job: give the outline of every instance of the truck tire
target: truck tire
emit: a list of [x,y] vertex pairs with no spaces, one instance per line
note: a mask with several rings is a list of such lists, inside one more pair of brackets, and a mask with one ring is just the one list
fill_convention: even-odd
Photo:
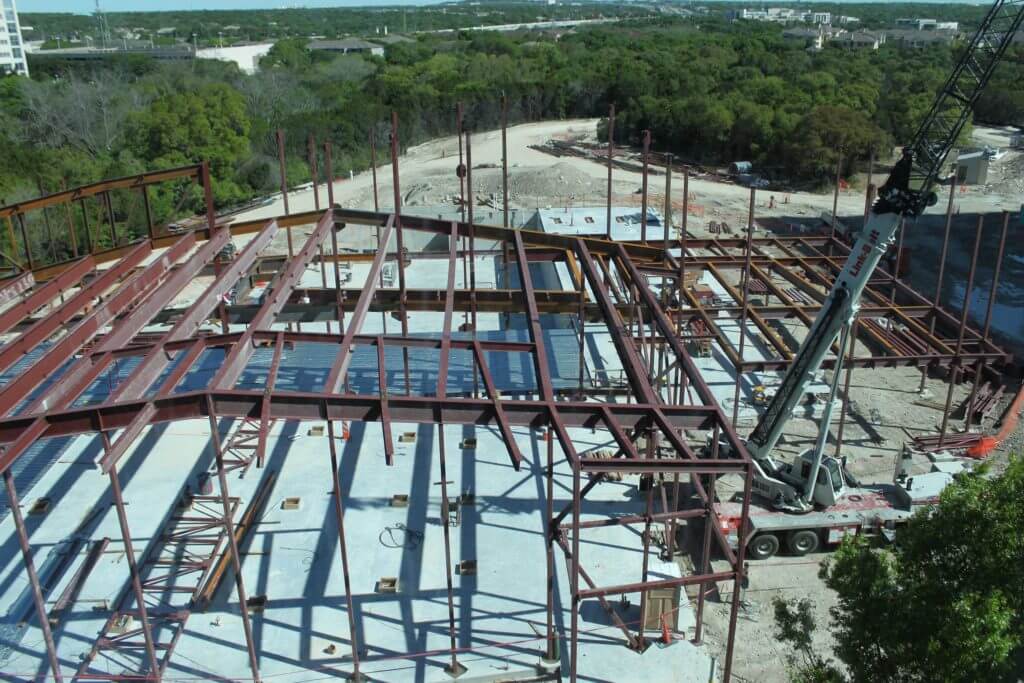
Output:
[[787,546],[790,552],[796,556],[804,556],[817,550],[820,543],[820,538],[817,532],[813,530],[804,529],[791,532],[787,541]]
[[776,535],[768,533],[764,533],[758,535],[752,539],[748,547],[748,553],[751,558],[756,560],[767,559],[775,555],[781,545]]

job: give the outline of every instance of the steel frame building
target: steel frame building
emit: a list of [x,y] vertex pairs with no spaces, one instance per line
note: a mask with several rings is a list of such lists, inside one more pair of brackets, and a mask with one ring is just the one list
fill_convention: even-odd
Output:
[[[269,423],[275,420],[326,421],[329,435],[333,490],[349,618],[353,620],[342,493],[334,434],[336,424],[357,421],[381,424],[386,463],[392,464],[392,422],[494,425],[504,437],[509,463],[518,470],[523,458],[510,429],[528,426],[547,446],[547,652],[557,661],[559,639],[567,638],[569,680],[578,678],[579,603],[598,598],[633,650],[649,645],[643,622],[636,631],[616,617],[607,600],[612,596],[639,593],[642,613],[651,590],[698,585],[696,641],[700,642],[705,594],[714,582],[740,582],[744,571],[743,524],[738,551],[732,549],[714,512],[715,480],[724,473],[741,476],[744,519],[750,504],[752,465],[732,420],[723,412],[690,355],[688,345],[705,338],[718,342],[741,375],[748,371],[784,368],[797,349],[773,323],[783,319],[809,324],[849,249],[840,236],[782,237],[731,239],[694,239],[683,229],[654,242],[626,243],[474,224],[471,204],[466,221],[445,221],[402,215],[397,152],[392,146],[396,212],[337,209],[328,183],[327,209],[229,225],[216,222],[207,167],[198,165],[94,184],[1,208],[12,246],[20,232],[23,255],[5,255],[22,270],[0,284],[0,331],[14,336],[0,348],[0,371],[8,371],[31,351],[42,354],[0,389],[0,466],[53,676],[63,678],[11,466],[42,438],[98,432],[105,443],[100,466],[110,481],[127,561],[131,598],[114,607],[108,624],[127,614],[138,627],[116,637],[103,633],[75,676],[81,680],[102,677],[88,667],[99,650],[123,647],[145,651],[146,669],[124,677],[161,678],[190,608],[170,614],[147,614],[142,578],[116,467],[149,424],[202,417],[210,422],[220,494],[205,501],[203,529],[220,529],[213,551],[188,570],[207,573],[217,556],[233,565],[239,603],[248,604],[236,537],[240,502],[230,495],[226,474],[232,466],[215,425],[219,417],[241,418],[251,425],[255,446],[245,466],[262,465]],[[856,336],[869,353],[852,356],[849,367],[974,365],[975,385],[983,370],[1008,358],[982,331],[975,330],[881,269],[868,291]],[[550,313],[576,317],[580,331],[597,326],[609,332],[624,371],[625,385],[602,392],[581,379],[575,391],[556,390],[539,320]],[[599,586],[587,571],[579,541],[589,528],[629,524],[640,528],[644,554],[634,583]],[[154,224],[147,192],[156,183],[196,181],[207,193],[206,224],[181,235]],[[701,564],[692,575],[656,580],[647,574],[653,527],[663,524],[670,557],[679,522],[704,519]],[[608,474],[640,474],[647,485],[645,513],[582,522],[580,505]],[[329,345],[333,361],[318,392],[283,391],[274,386],[283,348],[302,342]],[[385,347],[401,348],[406,358],[404,392],[389,392],[382,376],[377,393],[355,392],[347,380],[355,346],[374,347],[383,376]],[[66,208],[74,260],[43,263],[34,258],[26,214]],[[488,352],[529,353],[537,386],[510,396],[497,389],[485,357]],[[139,192],[146,206],[147,237],[129,245],[118,239],[110,193]],[[505,266],[516,273],[520,288],[478,288],[472,269],[479,242],[498,243]],[[476,339],[476,315],[484,311],[526,312],[528,342]],[[86,243],[80,251],[70,207],[97,200],[108,207],[113,247],[101,251],[86,218]],[[572,606],[569,634],[555,631],[551,591],[556,545],[569,566]],[[432,394],[416,395],[409,380],[408,350],[427,347],[438,352],[438,383]],[[226,304],[226,296],[238,281],[264,266],[274,274],[267,298],[257,306]],[[404,274],[409,259],[432,258],[447,264],[445,290],[411,289]],[[710,273],[741,306],[702,303],[684,285],[688,268]],[[618,447],[612,459],[579,455],[568,430],[571,426],[605,430]],[[205,390],[174,391],[203,353],[210,348],[225,349],[225,359]],[[479,386],[461,396],[448,391],[446,370],[453,349],[471,353]],[[135,359],[132,372],[99,403],[82,404],[75,401],[119,359]],[[574,275],[573,289],[552,291],[535,288],[529,263],[563,263]],[[552,460],[556,445],[572,470],[572,503],[559,511],[552,506]],[[259,346],[272,347],[274,355],[262,390],[238,388],[237,381]],[[444,312],[443,328],[433,339],[410,334],[406,321],[413,311]],[[339,252],[338,235],[344,231],[373,231],[378,250],[363,256]],[[748,320],[779,355],[771,361],[743,361]],[[404,246],[411,231],[448,237],[446,252],[410,253]],[[361,330],[370,311],[397,313],[401,333],[370,335]],[[213,268],[215,279],[187,308],[174,308],[174,302],[198,274]],[[366,281],[341,288],[340,260],[369,260]],[[450,557],[446,565],[452,673],[459,672]],[[732,590],[724,679],[731,676],[740,591]],[[259,657],[246,608],[241,610],[252,678],[260,680]],[[264,255],[273,238],[284,231],[288,238],[288,260]],[[298,287],[303,271],[318,264],[325,286],[313,289]],[[738,350],[718,326],[724,316],[741,321]],[[154,620],[176,623],[170,642],[154,641]],[[452,333],[455,312],[471,316],[470,339]],[[397,265],[398,286],[385,288],[380,275],[386,262]],[[251,236],[237,256],[222,258],[231,237]],[[699,504],[680,510],[680,484],[688,484]],[[709,559],[713,543],[729,569],[713,573]],[[360,677],[360,653],[352,637],[351,675]],[[469,288],[455,287],[459,265],[470,268]],[[309,237],[293,248],[292,231],[313,224]],[[309,321],[327,321],[327,333],[300,330]],[[199,333],[210,318],[221,322],[220,334]],[[726,439],[735,458],[718,457],[719,439]],[[158,322],[169,328],[158,334],[142,332]],[[325,146],[326,176],[331,177],[329,146]],[[610,393],[625,401],[594,400]],[[442,475],[442,496],[447,507],[449,495]]]

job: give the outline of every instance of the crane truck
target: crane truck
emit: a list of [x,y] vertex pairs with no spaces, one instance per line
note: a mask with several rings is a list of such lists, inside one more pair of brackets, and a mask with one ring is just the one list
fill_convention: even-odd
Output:
[[[796,356],[747,440],[746,447],[754,464],[753,499],[744,536],[750,558],[761,559],[774,555],[784,543],[790,554],[802,555],[838,541],[848,534],[876,534],[888,537],[920,507],[934,503],[953,475],[941,469],[922,475],[907,477],[907,454],[900,454],[891,484],[861,485],[846,469],[845,462],[824,453],[848,336],[864,289],[882,257],[892,245],[902,219],[916,217],[938,201],[933,190],[977,100],[1024,19],[1024,0],[996,0],[963,52],[928,113],[878,193],[867,220]],[[838,337],[839,343],[831,385],[814,445],[788,463],[771,456],[785,427]],[[734,546],[739,543],[740,503],[720,502],[716,507],[723,530]],[[717,448],[728,449],[724,441]]]

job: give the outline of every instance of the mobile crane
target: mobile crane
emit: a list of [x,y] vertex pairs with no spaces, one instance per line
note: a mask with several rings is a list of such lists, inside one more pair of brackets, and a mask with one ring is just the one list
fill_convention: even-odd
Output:
[[[751,507],[748,552],[755,559],[773,556],[784,538],[791,553],[803,555],[850,533],[883,533],[887,536],[919,506],[933,502],[952,476],[944,471],[906,479],[905,461],[898,464],[893,485],[861,487],[839,460],[824,453],[846,345],[864,288],[892,242],[904,217],[914,218],[938,201],[933,188],[980,95],[1024,19],[1024,0],[996,0],[982,21],[914,136],[878,193],[867,220],[805,340],[746,443],[754,465],[753,491],[760,500]],[[784,428],[838,337],[839,343],[831,386],[814,446],[788,464],[771,457]],[[735,544],[740,513],[737,503],[719,503],[719,516],[725,531]]]

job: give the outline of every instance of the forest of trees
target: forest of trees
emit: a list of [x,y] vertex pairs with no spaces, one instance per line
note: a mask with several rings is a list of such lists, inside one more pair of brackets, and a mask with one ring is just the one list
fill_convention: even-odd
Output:
[[[440,6],[403,7],[399,6],[336,8],[300,8],[269,10],[217,10],[138,12],[109,12],[104,15],[110,31],[128,30],[145,39],[182,39],[191,41],[193,34],[201,46],[220,43],[273,40],[297,36],[317,36],[372,35],[387,26],[391,33],[453,29],[482,25],[492,25],[552,20],[647,16],[651,11],[645,6],[592,1],[548,6],[535,3],[498,2],[451,3]],[[22,22],[34,29],[26,39],[67,41],[95,37],[98,24],[91,15],[64,13],[22,13]],[[156,33],[162,29],[172,29],[171,35]]]
[[[391,110],[400,112],[402,144],[410,145],[453,130],[455,102],[464,102],[468,127],[482,129],[498,125],[501,93],[509,98],[510,122],[605,115],[611,102],[617,106],[616,139],[636,143],[644,127],[652,130],[654,150],[670,151],[687,160],[719,165],[741,158],[754,161],[782,182],[812,186],[827,183],[840,147],[845,148],[844,172],[850,173],[875,150],[881,159],[893,145],[911,136],[953,63],[955,46],[910,50],[888,45],[877,51],[851,52],[832,47],[810,54],[801,43],[782,39],[780,26],[757,24],[666,19],[584,29],[556,40],[540,33],[515,37],[490,32],[426,37],[389,47],[386,57],[324,55],[307,50],[302,39],[283,40],[264,61],[260,72],[247,76],[228,63],[200,60],[187,63],[156,62],[140,57],[75,65],[33,60],[33,80],[11,77],[0,81],[0,204],[100,179],[209,159],[212,168],[217,206],[224,208],[273,191],[279,183],[274,132],[285,130],[290,182],[305,182],[309,176],[306,154],[308,136],[332,143],[337,174],[368,167],[370,130],[386,142]],[[995,78],[978,109],[978,119],[995,123],[1024,125],[1024,50],[1017,47]],[[201,206],[199,195],[173,196],[155,197],[157,219]]]

